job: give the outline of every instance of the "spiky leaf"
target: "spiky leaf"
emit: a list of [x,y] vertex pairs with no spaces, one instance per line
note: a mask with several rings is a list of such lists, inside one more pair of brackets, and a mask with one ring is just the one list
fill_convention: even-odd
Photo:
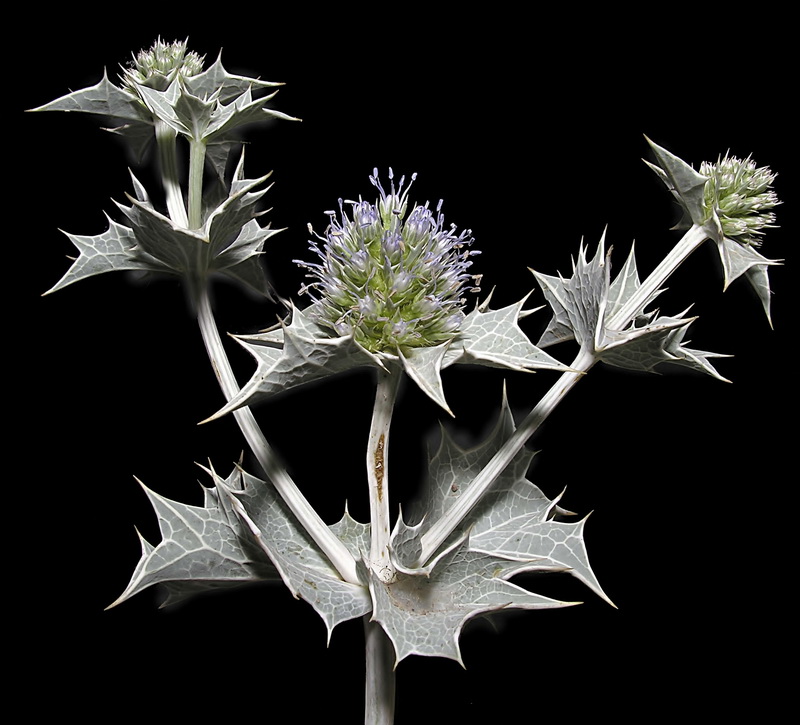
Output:
[[708,178],[694,170],[691,166],[679,158],[650,140],[646,138],[656,157],[658,165],[645,162],[657,175],[671,192],[683,210],[684,216],[675,229],[688,229],[692,224],[703,225],[709,217],[704,202],[704,191]]
[[[570,514],[547,498],[542,491],[525,477],[534,454],[523,449],[516,456],[457,529],[470,534],[469,550],[529,563],[528,571],[568,571],[609,602],[589,564],[583,540],[584,520],[575,523],[556,520],[555,516]],[[510,408],[504,397],[500,418],[491,435],[482,444],[465,451],[444,433],[438,450],[431,460],[429,471],[429,482],[420,505],[415,512],[415,519],[422,521],[414,533],[417,539],[424,534],[432,523],[443,517],[515,430]],[[411,562],[418,549],[415,541],[404,532],[403,540],[394,541],[393,546],[400,562]]]
[[267,555],[256,544],[255,540],[232,508],[227,489],[236,489],[240,484],[240,476],[237,470],[225,482],[214,476],[214,489],[205,489],[205,504],[201,507],[189,505],[167,499],[143,486],[158,517],[162,541],[155,547],[141,537],[142,556],[126,589],[110,606],[115,606],[154,584],[169,584],[169,597],[166,603],[173,603],[201,591],[262,581],[279,581],[278,573]]
[[280,231],[261,226],[254,220],[259,214],[255,206],[266,190],[257,189],[270,175],[255,179],[244,179],[242,158],[237,169],[229,192],[215,208],[209,210],[204,226],[197,230],[190,230],[178,225],[154,208],[142,185],[133,177],[135,197],[129,197],[131,206],[117,205],[127,218],[128,224],[124,225],[109,220],[109,229],[97,236],[67,235],[81,253],[66,274],[50,291],[54,291],[87,277],[111,271],[126,270],[167,273],[190,278],[202,278],[216,272],[271,299],[271,288],[259,261],[266,240]]
[[[325,622],[329,638],[333,629],[338,623],[370,613],[372,606],[367,588],[343,581],[334,567],[309,536],[271,485],[243,472],[241,489],[233,488],[231,492],[241,504],[237,511],[247,523],[254,537],[277,568],[284,582],[295,597],[305,599]],[[356,523],[346,515],[344,520],[332,529],[346,535],[346,545],[360,550],[368,536],[368,529]]]
[[129,123],[152,123],[150,115],[144,107],[135,96],[121,89],[110,82],[104,70],[103,78],[96,85],[72,92],[39,107],[32,109],[34,111],[52,111],[81,112],[107,116],[125,121]]
[[520,371],[530,371],[540,369],[562,371],[569,368],[534,345],[533,345],[519,326],[519,320],[522,316],[530,314],[536,310],[523,311],[527,296],[516,303],[497,310],[488,309],[489,299],[467,315],[461,326],[458,337],[454,340],[443,362],[443,367],[458,363],[474,364]]
[[587,261],[585,245],[581,244],[577,259],[573,263],[573,275],[568,279],[533,272],[553,313],[553,318],[539,341],[538,346],[546,346],[574,338],[582,347],[596,347],[600,335],[609,293],[610,264],[605,251],[603,235],[598,245],[595,256]]
[[370,571],[370,591],[374,602],[373,621],[379,622],[393,643],[397,662],[412,654],[450,658],[463,664],[458,640],[466,621],[478,615],[509,609],[538,609],[571,606],[578,602],[564,602],[537,595],[507,581],[510,577],[527,569],[527,564],[472,551],[467,540],[462,540],[446,553],[428,575],[399,573],[394,583],[386,584]]
[[488,310],[486,303],[467,315],[458,334],[453,341],[434,346],[398,350],[396,355],[370,352],[357,343],[353,334],[337,336],[328,327],[317,323],[317,313],[314,305],[303,311],[293,308],[290,322],[268,332],[237,338],[258,362],[256,372],[232,400],[211,418],[215,418],[246,405],[253,404],[288,389],[361,366],[383,367],[398,360],[405,371],[421,390],[452,416],[444,395],[440,370],[457,363],[475,364],[525,371],[540,369],[565,370],[569,368],[537,348],[531,343],[518,325],[525,299],[499,310]]
[[689,326],[696,318],[685,318],[681,315],[674,317],[660,316],[651,321],[646,321],[625,332],[617,344],[610,343],[598,354],[602,361],[614,366],[639,371],[654,372],[658,365],[667,363],[684,366],[710,375],[722,381],[729,382],[718,373],[708,358],[730,357],[728,355],[697,350],[686,347],[683,342]]
[[137,245],[133,230],[108,218],[109,226],[105,232],[94,236],[76,235],[65,233],[80,253],[67,272],[46,294],[52,293],[80,280],[107,272],[121,271],[168,272],[169,268]]

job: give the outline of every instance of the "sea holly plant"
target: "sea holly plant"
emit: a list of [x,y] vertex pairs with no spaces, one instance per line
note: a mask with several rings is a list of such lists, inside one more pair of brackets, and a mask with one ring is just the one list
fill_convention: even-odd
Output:
[[[79,255],[49,293],[106,272],[126,270],[181,278],[192,299],[203,341],[227,402],[207,422],[232,414],[260,469],[249,472],[243,464],[221,472],[208,463],[202,505],[186,505],[157,494],[158,482],[142,484],[158,517],[162,538],[157,544],[141,539],[142,553],[128,586],[111,607],[156,584],[166,590],[166,605],[208,590],[259,582],[281,582],[318,612],[330,634],[340,622],[362,618],[366,635],[365,723],[392,723],[394,708],[394,667],[409,655],[444,657],[463,663],[458,639],[468,620],[512,609],[544,609],[576,605],[527,590],[511,580],[520,573],[568,572],[610,604],[589,563],[583,536],[586,523],[548,497],[527,477],[533,455],[525,446],[562,399],[598,363],[649,372],[685,367],[724,380],[713,364],[722,355],[688,347],[685,338],[694,319],[684,311],[663,313],[653,305],[668,278],[693,251],[709,240],[719,251],[726,286],[742,275],[756,291],[769,319],[769,267],[777,263],[757,251],[765,230],[774,225],[774,174],[752,161],[726,156],[696,169],[651,141],[651,167],[683,208],[685,235],[644,280],[632,252],[614,274],[604,237],[592,249],[581,243],[568,276],[532,272],[552,316],[536,344],[524,333],[519,320],[532,314],[527,295],[508,307],[492,308],[490,294],[481,300],[473,235],[445,221],[442,205],[414,204],[414,179],[373,173],[367,197],[340,201],[322,233],[312,233],[309,253],[297,261],[308,277],[295,302],[276,299],[260,261],[265,242],[278,232],[259,221],[268,173],[247,177],[237,134],[241,127],[271,117],[294,119],[267,106],[274,83],[228,73],[219,58],[209,66],[183,42],[158,42],[135,56],[114,83],[108,78],[34,110],[83,112],[103,116],[109,130],[127,139],[143,164],[154,145],[162,188],[148,190],[133,175],[131,192],[106,231],[93,236],[68,235]],[[373,368],[376,384],[372,419],[365,447],[369,523],[353,520],[344,505],[340,521],[324,523],[276,456],[252,411],[277,394],[360,367]],[[460,393],[446,388],[442,370],[459,363],[556,377],[550,389],[518,424],[504,395],[495,428],[479,446],[464,450],[446,431],[428,462],[425,486],[415,505],[392,520],[389,470],[392,415],[401,379],[406,377],[450,416],[449,400]],[[281,309],[278,326],[236,339],[253,357],[256,369],[242,387],[232,372],[207,293],[212,277],[220,277],[261,294],[266,303]],[[565,363],[545,350],[564,342],[578,345],[576,357]],[[188,146],[188,169],[179,167],[178,143]]]

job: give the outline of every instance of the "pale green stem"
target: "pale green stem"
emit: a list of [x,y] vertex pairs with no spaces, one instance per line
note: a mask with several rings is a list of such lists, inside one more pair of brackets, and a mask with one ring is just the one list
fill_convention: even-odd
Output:
[[[558,380],[533,409],[512,435],[485,466],[448,511],[421,537],[421,552],[418,563],[424,565],[464,519],[526,443],[569,391],[591,368],[597,361],[594,352],[589,349],[582,349],[571,365],[572,371],[563,373]],[[703,230],[695,225],[691,228],[616,314],[604,323],[608,330],[623,330],[641,310],[650,297],[707,237]]]
[[591,367],[596,361],[591,351],[581,351],[570,366],[575,372],[565,372],[539,402],[523,422],[480,472],[451,507],[421,538],[421,553],[418,561],[419,565],[424,565],[463,520],[522,448],[528,439],[555,408],[565,395]]
[[177,133],[167,124],[158,118],[155,122],[155,133],[159,155],[161,173],[165,194],[168,213],[171,219],[176,225],[186,228],[188,227],[188,219],[181,189],[177,162],[176,143]]
[[671,275],[708,237],[704,229],[697,225],[693,225],[652,272],[631,297],[606,323],[606,328],[610,330],[622,330],[631,322],[648,300],[663,284]]
[[395,654],[393,645],[379,623],[370,621],[370,615],[365,615],[364,620],[366,647],[365,725],[392,725],[394,720],[395,698]]
[[[355,559],[339,538],[334,535],[300,491],[287,472],[279,463],[276,455],[269,445],[249,408],[242,408],[232,413],[247,442],[269,480],[301,524],[327,557],[345,581],[360,585]],[[208,297],[207,288],[201,286],[196,295],[198,321],[205,346],[211,363],[226,399],[230,400],[240,391],[220,338]]]
[[190,141],[190,148],[189,185],[188,206],[189,210],[188,217],[189,228],[194,230],[198,229],[203,225],[202,208],[203,177],[206,151],[206,144],[202,141]]
[[371,536],[370,563],[377,576],[387,584],[395,579],[395,570],[389,556],[389,544],[391,528],[389,504],[388,458],[389,434],[394,404],[396,399],[399,381],[402,376],[399,369],[395,367],[389,370],[379,370],[377,386],[366,459],[370,506]]

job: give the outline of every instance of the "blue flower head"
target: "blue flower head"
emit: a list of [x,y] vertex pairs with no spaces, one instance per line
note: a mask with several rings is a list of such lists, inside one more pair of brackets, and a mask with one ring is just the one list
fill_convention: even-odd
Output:
[[311,243],[311,248],[321,260],[317,263],[298,262],[313,280],[301,290],[315,298],[314,313],[317,322],[339,336],[352,335],[358,343],[371,352],[396,353],[405,349],[439,345],[454,338],[464,318],[465,292],[475,288],[478,278],[468,273],[472,256],[479,253],[469,249],[473,242],[470,229],[458,233],[455,226],[445,227],[440,201],[434,213],[429,207],[416,205],[409,211],[408,193],[416,175],[406,187],[402,176],[396,189],[390,168],[388,193],[383,187],[375,170],[369,180],[380,194],[375,203],[339,200],[339,212],[329,211],[330,223],[324,234]]

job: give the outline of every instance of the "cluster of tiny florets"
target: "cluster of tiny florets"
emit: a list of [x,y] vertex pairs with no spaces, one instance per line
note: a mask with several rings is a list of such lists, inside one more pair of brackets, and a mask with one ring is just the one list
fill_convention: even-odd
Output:
[[[314,281],[300,291],[309,292],[315,301],[314,313],[318,322],[339,335],[351,335],[369,351],[395,353],[399,350],[436,345],[454,338],[464,317],[465,293],[478,282],[478,278],[466,272],[472,263],[469,258],[479,252],[468,250],[473,241],[470,229],[457,234],[455,226],[445,228],[440,201],[434,213],[427,205],[415,206],[408,212],[408,186],[403,189],[404,177],[396,190],[392,180],[388,194],[381,185],[376,170],[370,180],[380,193],[376,202],[339,201],[339,214],[329,211],[330,223],[324,234],[311,243],[311,249],[321,258],[319,263],[296,262],[309,271]],[[345,203],[351,206],[349,216],[345,209]]]
[[704,162],[700,168],[700,173],[710,178],[705,187],[705,207],[708,214],[716,213],[725,236],[747,244],[758,244],[757,237],[763,233],[762,229],[774,227],[775,215],[769,210],[780,203],[776,195],[770,188],[776,176],[768,167],[757,167],[755,163],[749,159],[743,161],[736,158],[727,156],[715,163]]
[[199,74],[203,69],[204,57],[192,51],[187,51],[187,41],[176,41],[172,43],[165,43],[159,38],[149,50],[140,51],[138,55],[134,55],[129,67],[123,69],[122,81],[123,87],[133,93],[138,95],[137,84],[160,90],[165,90],[178,74],[189,77]]

